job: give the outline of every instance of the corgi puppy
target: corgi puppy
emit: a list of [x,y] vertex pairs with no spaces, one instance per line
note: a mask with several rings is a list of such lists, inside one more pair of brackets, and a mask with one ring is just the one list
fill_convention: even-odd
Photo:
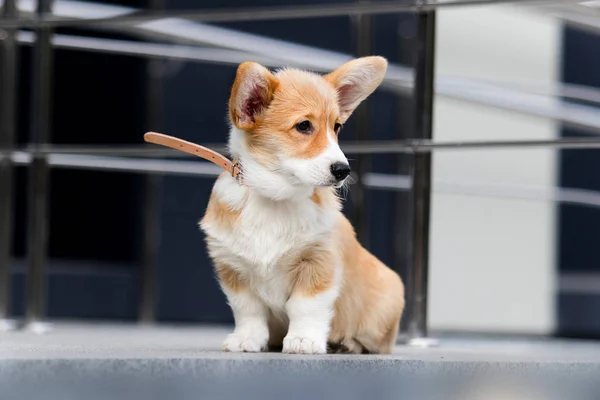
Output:
[[336,189],[345,183],[350,173],[348,161],[338,144],[338,133],[356,107],[376,89],[383,80],[388,62],[382,57],[366,57],[352,60],[325,76],[294,69],[284,69],[274,73],[258,64],[249,61],[239,66],[229,101],[230,134],[229,149],[241,171],[241,181],[224,172],[215,182],[204,218],[200,222],[219,282],[233,312],[236,328],[224,341],[222,350],[232,352],[259,352],[278,347],[285,353],[319,354],[337,352],[386,354],[392,352],[404,306],[404,287],[400,277],[359,244],[352,226],[342,213]]

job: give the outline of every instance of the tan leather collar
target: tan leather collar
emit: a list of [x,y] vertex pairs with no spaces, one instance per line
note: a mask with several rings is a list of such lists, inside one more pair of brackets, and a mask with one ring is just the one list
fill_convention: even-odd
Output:
[[209,161],[221,167],[228,172],[239,182],[241,181],[241,168],[238,162],[233,162],[223,155],[208,148],[177,138],[171,136],[153,132],[149,132],[144,135],[144,140],[149,143],[152,143],[168,147],[194,155],[195,155]]

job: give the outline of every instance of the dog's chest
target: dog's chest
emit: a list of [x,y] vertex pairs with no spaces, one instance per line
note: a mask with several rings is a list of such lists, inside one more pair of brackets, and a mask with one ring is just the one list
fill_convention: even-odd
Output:
[[271,270],[286,263],[293,262],[294,256],[308,246],[327,240],[327,236],[331,234],[333,222],[333,213],[322,210],[308,199],[304,201],[284,202],[276,202],[266,201],[260,199],[250,199],[242,210],[235,228],[235,237],[232,249],[252,267],[252,273],[269,278]]
[[312,202],[309,198],[290,201],[270,201],[258,196],[248,196],[244,201],[234,226],[227,226],[216,224],[202,224],[203,229],[210,237],[211,255],[219,261],[229,265],[253,281],[279,281],[281,272],[289,268],[289,264],[293,263],[304,249],[327,241],[331,234],[338,211],[325,209]]
[[322,245],[331,240],[333,229],[339,215],[339,209],[324,207],[313,202],[309,196],[285,201],[272,201],[252,193],[247,192],[224,179],[215,185],[213,204],[225,205],[237,213],[235,218],[229,218],[225,224],[214,214],[203,219],[201,226],[207,236],[210,255],[216,264],[223,264],[237,271],[250,286],[252,291],[266,302],[273,311],[280,312],[289,296],[291,288],[290,270],[305,250],[317,245]]

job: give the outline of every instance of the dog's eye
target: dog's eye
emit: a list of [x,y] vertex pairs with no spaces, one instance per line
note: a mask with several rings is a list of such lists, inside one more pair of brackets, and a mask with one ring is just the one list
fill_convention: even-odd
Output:
[[300,132],[300,133],[307,134],[311,132],[311,125],[310,121],[306,120],[301,122],[296,125],[296,130]]
[[334,126],[334,132],[338,135],[342,128],[342,125],[339,123],[335,123]]

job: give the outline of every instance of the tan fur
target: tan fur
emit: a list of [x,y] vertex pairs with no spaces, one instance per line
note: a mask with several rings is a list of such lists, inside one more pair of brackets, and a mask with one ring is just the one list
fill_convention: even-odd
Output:
[[[205,215],[204,219],[208,222],[215,223],[219,225],[225,226],[229,229],[233,229],[237,220],[239,216],[240,212],[239,210],[233,210],[226,205],[217,198],[213,193],[210,198]],[[226,175],[228,173],[224,173],[220,176]]]
[[329,250],[321,249],[317,247],[311,247],[301,254],[297,261],[293,263],[289,272],[292,278],[291,280],[293,287],[292,293],[299,294],[302,296],[314,296],[327,290],[333,285],[335,277],[335,273],[331,266],[335,264],[335,259]]
[[317,205],[318,206],[320,206],[322,204],[322,200],[318,190],[316,188],[313,192],[313,193],[311,196],[311,201]]
[[[404,306],[404,286],[398,275],[387,267],[360,245],[348,220],[340,212],[337,226],[333,233],[334,243],[333,248],[340,254],[332,254],[318,247],[306,249],[288,268],[295,286],[290,291],[307,296],[314,296],[331,286],[333,275],[333,259],[340,256],[343,261],[343,279],[340,294],[335,304],[335,312],[329,336],[329,343],[343,345],[345,351],[356,353],[364,352],[382,354],[391,354],[396,338],[400,319]],[[215,269],[220,282],[236,292],[246,287],[238,272],[217,262]],[[214,199],[211,199],[204,219],[219,219],[227,224],[235,220],[237,213],[233,211],[225,212],[222,203],[214,207]],[[274,318],[271,322],[271,331],[270,346],[280,347],[286,329]],[[317,192],[321,203],[314,206],[337,206],[338,201],[334,193],[326,189],[322,189]],[[233,233],[234,225],[230,225]]]
[[236,103],[240,91],[252,89],[244,86],[247,75],[257,75],[264,78],[263,85],[267,87],[263,100],[264,103],[266,104],[272,100],[272,96],[278,85],[277,81],[271,73],[264,67],[258,64],[251,62],[245,62],[238,67],[236,79],[232,87],[229,106],[229,115],[232,122],[241,129],[252,129],[255,125],[255,121],[246,121],[241,119],[241,105]]
[[[339,91],[343,91],[349,82],[347,79],[349,71],[362,64],[369,64],[373,66],[377,69],[385,69],[387,66],[387,61],[380,57],[363,57],[346,63],[334,71],[324,77],[329,83]],[[365,96],[356,97],[353,101],[342,104],[339,104],[340,110],[340,119],[345,122],[350,116],[357,105],[362,101],[373,91],[378,87],[381,82],[380,78],[368,81],[369,90]]]
[[224,264],[215,264],[215,271],[218,277],[220,282],[231,290],[235,292],[246,289],[246,285],[237,271]]
[[[264,162],[272,161],[273,155],[282,152],[292,157],[304,159],[313,157],[323,151],[327,145],[327,137],[328,131],[333,131],[336,122],[341,122],[338,117],[340,112],[337,102],[337,94],[335,88],[322,79],[317,80],[314,75],[298,70],[284,70],[275,76],[267,70],[265,80],[270,82],[271,87],[276,87],[269,100],[268,111],[256,116],[253,126],[241,125],[235,125],[251,133],[248,144],[256,156]],[[309,120],[314,128],[314,134],[306,135],[299,132],[295,129],[296,124],[305,120]],[[238,91],[244,76],[245,64],[241,66],[242,70],[238,75],[232,91],[232,98]],[[230,105],[230,113],[235,124],[236,119],[235,113]],[[229,102],[234,105],[234,100]]]
[[[335,238],[334,249],[338,249],[343,261],[343,280],[340,295],[335,304],[335,312],[329,337],[330,343],[343,345],[349,352],[360,353],[365,351],[371,353],[390,354],[395,343],[401,315],[404,308],[404,286],[399,276],[361,246],[349,221],[340,213],[337,227],[333,233]],[[329,287],[332,275],[332,259],[337,255],[328,253],[316,248],[310,248],[303,254],[301,263],[290,271],[296,275],[301,270],[301,279],[295,281],[294,291],[298,290],[307,296],[316,295]],[[333,194],[329,193],[330,201]]]
[[354,341],[370,352],[384,354],[390,353],[394,345],[399,324],[399,319],[404,308],[404,286],[398,275],[387,267],[360,245],[355,236],[354,230],[348,220],[340,214],[338,227],[334,233],[343,257],[344,275],[341,293],[335,305],[335,313],[330,334],[330,341],[334,343],[344,343],[350,341]]
[[[340,202],[333,188],[318,187],[313,190],[310,199],[312,206],[338,214],[332,233],[325,239],[283,258],[279,266],[288,275],[290,284],[289,295],[312,297],[327,290],[335,283],[336,265],[341,265],[341,282],[339,295],[336,300],[329,338],[331,344],[352,353],[364,352],[386,354],[392,352],[404,306],[404,286],[399,276],[361,246],[350,223],[340,211]],[[377,67],[386,60],[366,58],[348,64],[324,77],[295,70],[285,70],[275,75],[254,63],[245,63],[240,66],[230,101],[230,117],[234,125],[247,132],[247,146],[254,160],[264,165],[276,164],[276,155],[300,158],[312,158],[327,146],[328,133],[333,131],[336,122],[343,123],[356,106],[349,103],[340,108],[338,101],[338,92],[345,83],[341,77],[356,63],[371,63]],[[240,121],[236,97],[239,90],[247,90],[242,87],[248,72],[263,74],[258,80],[268,86],[265,105],[252,121]],[[221,233],[235,235],[240,211],[231,209],[212,194],[202,225],[218,225]],[[215,259],[217,275],[222,284],[234,291],[245,290],[244,280],[234,269]],[[270,335],[269,342],[270,346],[281,346],[287,328],[284,321],[273,315],[269,321]],[[306,136],[295,129],[295,125],[305,119],[310,120],[315,132]],[[209,251],[214,239],[208,236]],[[373,81],[372,91],[380,83]]]

